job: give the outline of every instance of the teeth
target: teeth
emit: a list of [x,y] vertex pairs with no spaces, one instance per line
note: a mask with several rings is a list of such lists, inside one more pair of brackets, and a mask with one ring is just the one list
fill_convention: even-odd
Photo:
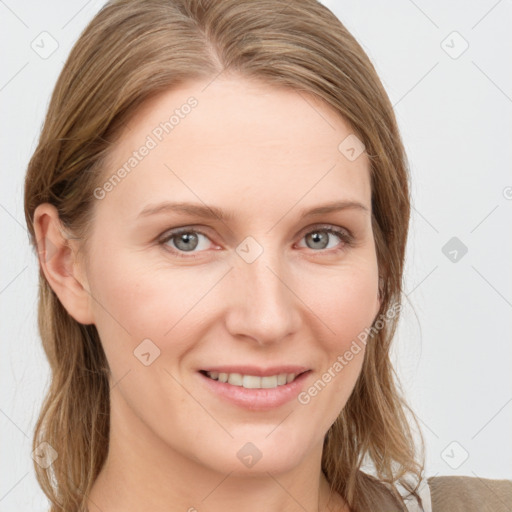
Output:
[[292,373],[261,377],[260,376],[244,375],[237,373],[206,372],[207,375],[214,380],[249,389],[265,389],[276,388],[277,386],[281,386],[291,382],[296,378],[297,374]]
[[256,376],[244,375],[242,379],[242,384],[241,384],[244,388],[253,389],[260,388],[262,387],[261,382],[261,377]]
[[242,386],[242,375],[237,373],[230,373],[228,377],[228,383],[237,386]]
[[277,376],[264,376],[266,377],[261,377],[261,387],[264,388],[273,388],[277,387]]

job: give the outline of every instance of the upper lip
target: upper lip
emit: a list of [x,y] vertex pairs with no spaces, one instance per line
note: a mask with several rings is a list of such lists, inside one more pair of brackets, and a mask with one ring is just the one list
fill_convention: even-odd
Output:
[[230,365],[224,366],[211,366],[200,369],[205,372],[236,373],[245,375],[260,376],[262,377],[283,374],[299,374],[309,370],[310,368],[304,366],[292,365],[283,365],[263,368],[249,365],[242,365],[240,366]]

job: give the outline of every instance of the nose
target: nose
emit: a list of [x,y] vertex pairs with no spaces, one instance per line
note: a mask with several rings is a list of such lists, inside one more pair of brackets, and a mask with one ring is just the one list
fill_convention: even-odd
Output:
[[301,322],[300,305],[303,304],[294,290],[296,283],[288,265],[279,255],[267,249],[253,262],[249,263],[236,255],[234,267],[229,273],[226,285],[228,309],[226,315],[226,327],[233,337],[249,339],[261,345],[276,343],[298,331]]

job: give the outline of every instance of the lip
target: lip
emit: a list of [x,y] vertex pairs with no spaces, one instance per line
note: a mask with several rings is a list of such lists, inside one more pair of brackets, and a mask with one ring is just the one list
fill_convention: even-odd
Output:
[[309,370],[311,368],[295,365],[283,365],[264,368],[248,365],[237,366],[231,365],[226,366],[216,366],[201,368],[200,370],[209,372],[230,373],[237,373],[245,375],[260,376],[260,377],[276,375],[284,373],[292,373],[299,374]]
[[[301,375],[297,376],[293,382],[273,388],[251,389],[220,382],[212,379],[200,372],[197,373],[207,388],[222,399],[237,406],[253,411],[266,411],[277,408],[296,398],[304,386],[305,382],[312,370],[303,369]],[[222,370],[213,369],[204,371],[218,371],[224,373],[243,373],[247,375],[263,376],[274,375],[280,373],[301,373],[292,371],[283,371],[283,369],[298,369],[298,367],[286,366],[282,366],[276,373],[276,368],[268,369],[259,369],[259,373],[250,373],[255,371],[254,367],[228,367],[218,367]],[[229,368],[229,371],[224,371]]]

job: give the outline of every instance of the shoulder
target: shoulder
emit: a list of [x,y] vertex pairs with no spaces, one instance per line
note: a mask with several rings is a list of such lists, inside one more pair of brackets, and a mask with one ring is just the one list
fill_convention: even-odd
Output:
[[509,512],[512,507],[512,480],[503,480],[464,476],[439,476],[428,478],[432,505],[432,512],[469,512],[473,511],[484,512]]

